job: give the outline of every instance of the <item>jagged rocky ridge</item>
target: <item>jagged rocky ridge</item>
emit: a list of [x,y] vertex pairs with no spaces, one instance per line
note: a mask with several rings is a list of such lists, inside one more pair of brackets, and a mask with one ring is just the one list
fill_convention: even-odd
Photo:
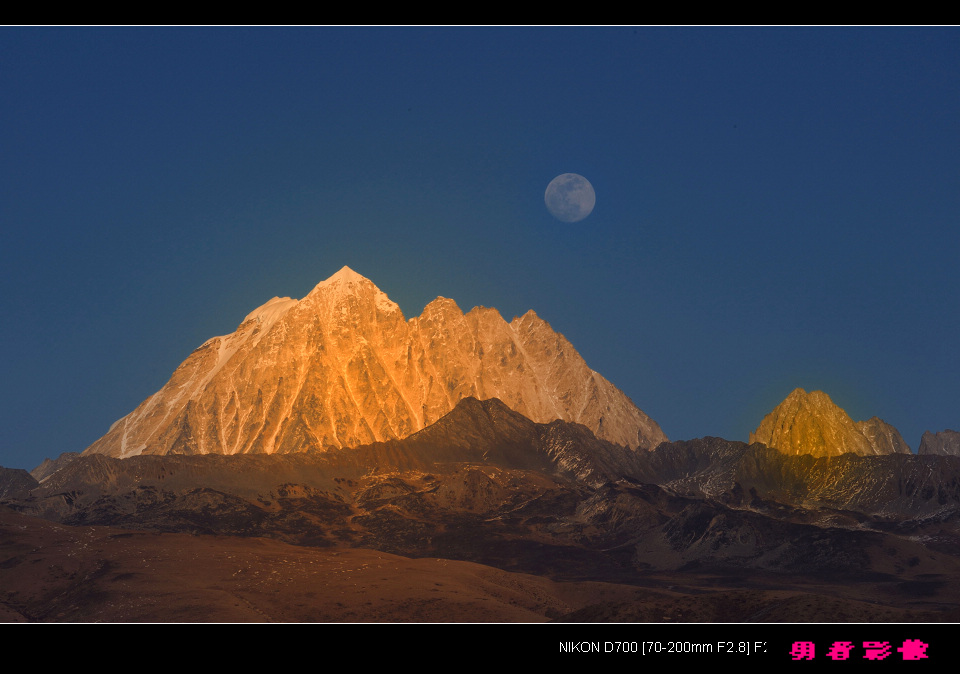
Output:
[[855,422],[822,391],[807,392],[798,387],[766,417],[749,437],[749,443],[759,442],[792,455],[838,456],[848,453],[862,455],[909,454],[911,450],[896,429],[877,417],[864,421]]
[[960,456],[960,432],[948,429],[940,432],[932,433],[928,431],[923,434],[920,445],[917,454],[926,455]]
[[367,279],[345,267],[300,299],[275,298],[249,314],[233,334],[212,338],[192,353],[160,390],[111,427],[108,433],[84,452],[125,458],[139,454],[212,454],[287,453],[352,446],[406,437],[437,421],[465,397],[499,398],[510,408],[539,423],[560,419],[584,424],[599,437],[633,448],[652,449],[667,439],[658,425],[601,375],[591,370],[570,343],[532,311],[507,323],[495,309],[477,307],[464,315],[453,300],[441,297],[428,304],[420,316],[406,321],[398,306]]
[[329,452],[305,452],[289,455],[142,455],[121,460],[91,453],[75,458],[25,491],[23,487],[5,502],[20,511],[69,524],[96,524],[169,531],[272,537],[305,545],[358,545],[406,555],[448,557],[555,576],[630,581],[643,569],[713,568],[856,575],[872,565],[879,548],[917,560],[960,554],[960,458],[906,455],[821,457],[787,455],[770,447],[711,438],[663,444],[653,452],[640,452],[596,438],[586,427],[568,422],[534,423],[498,401],[467,398],[436,423],[407,438]]

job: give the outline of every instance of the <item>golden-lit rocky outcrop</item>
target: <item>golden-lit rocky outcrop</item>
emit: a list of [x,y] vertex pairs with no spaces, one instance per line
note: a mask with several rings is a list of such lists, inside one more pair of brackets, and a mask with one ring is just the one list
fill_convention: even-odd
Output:
[[599,437],[631,448],[652,449],[667,439],[660,427],[609,381],[589,368],[571,344],[532,311],[507,323],[494,308],[477,307],[464,314],[453,300],[441,297],[428,304],[419,318],[405,319],[399,307],[367,278],[345,267],[300,299],[274,298],[248,315],[233,334],[207,340],[178,367],[166,385],[118,422],[85,452],[121,457],[143,454],[198,454],[285,453],[352,446],[406,437],[437,421],[465,397],[500,398],[508,407],[540,424],[559,419],[584,424]]
[[910,449],[894,427],[875,417],[867,421],[855,422],[822,391],[807,392],[798,387],[786,399],[764,418],[758,427],[749,437],[749,443],[759,442],[789,455],[837,456],[848,453],[860,455],[880,455],[896,453],[910,453]]

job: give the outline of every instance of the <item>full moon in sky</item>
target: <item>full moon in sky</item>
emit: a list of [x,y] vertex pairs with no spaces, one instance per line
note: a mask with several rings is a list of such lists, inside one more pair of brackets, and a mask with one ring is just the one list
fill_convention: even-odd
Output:
[[554,217],[563,222],[577,222],[587,217],[592,211],[595,205],[596,198],[594,190],[590,182],[582,176],[574,173],[565,173],[554,178],[549,184],[546,190],[544,199],[547,208]]

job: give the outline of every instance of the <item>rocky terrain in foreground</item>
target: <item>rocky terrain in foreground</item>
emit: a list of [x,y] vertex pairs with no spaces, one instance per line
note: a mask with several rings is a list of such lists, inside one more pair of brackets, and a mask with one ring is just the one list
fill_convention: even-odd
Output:
[[[222,587],[224,569],[200,572],[221,554],[253,559],[258,549],[313,559],[363,559],[372,575],[369,554],[396,555],[410,571],[387,580],[365,575],[367,602],[388,583],[399,595],[422,588],[417,565],[432,561],[482,565],[484,574],[529,574],[543,603],[521,609],[486,603],[491,621],[536,620],[661,620],[653,614],[675,611],[677,620],[821,620],[828,614],[893,621],[951,619],[960,605],[960,457],[895,455],[791,456],[757,443],[751,445],[714,438],[664,444],[646,453],[596,438],[586,427],[562,421],[537,424],[497,401],[467,398],[435,424],[407,438],[337,450],[280,455],[147,455],[118,459],[95,454],[63,457],[58,469],[27,485],[23,471],[4,471],[0,488],[10,524],[0,563],[0,581],[9,615],[33,620],[148,619],[153,613],[116,613],[114,618],[91,618],[87,599],[69,610],[34,597],[15,579],[30,569],[54,568],[29,540],[34,534],[78,542],[83,535],[97,540],[82,565],[36,579],[69,594],[103,583],[110,598],[124,586],[104,581],[118,573],[140,597],[150,594],[133,581]],[[457,620],[448,602],[359,609],[356,597],[338,609],[333,578],[313,577],[318,589],[302,610],[247,612],[239,620]],[[292,588],[307,583],[306,577],[264,561],[243,568],[264,578],[286,573]],[[165,540],[171,564],[136,567],[137,551],[160,545]],[[230,619],[217,598],[209,619]],[[601,594],[582,593],[582,583],[603,583]],[[120,542],[128,546],[127,562],[118,561]],[[478,620],[479,614],[464,610],[463,619]],[[190,581],[176,576],[189,567]]]

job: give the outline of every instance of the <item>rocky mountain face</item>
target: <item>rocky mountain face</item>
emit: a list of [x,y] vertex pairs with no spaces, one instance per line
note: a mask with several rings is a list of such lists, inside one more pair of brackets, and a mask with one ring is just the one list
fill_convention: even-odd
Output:
[[[404,439],[373,443],[331,452],[304,452],[288,455],[141,455],[120,459],[89,453],[67,462],[39,482],[24,471],[10,471],[9,491],[32,489],[31,504],[23,509],[54,520],[80,517],[83,521],[124,525],[142,521],[150,509],[150,495],[162,492],[171,495],[197,492],[226,493],[238,498],[256,500],[275,491],[278,485],[298,485],[294,491],[328,492],[341,499],[344,483],[373,475],[414,475],[461,470],[461,466],[487,466],[502,471],[518,471],[538,476],[535,481],[559,481],[587,490],[641,472],[646,454],[595,437],[585,426],[557,420],[547,424],[538,424],[515,412],[496,399],[482,401],[466,397],[455,409],[427,428]],[[13,481],[21,473],[31,484]],[[0,491],[8,487],[0,475]],[[506,489],[500,496],[513,498]]]
[[913,452],[895,427],[874,416],[868,420],[856,422],[857,429],[867,438],[877,454],[909,454]]
[[233,334],[212,338],[192,353],[161,389],[110,428],[109,432],[84,452],[124,458],[142,454],[274,454],[347,447],[406,437],[436,422],[466,397],[499,398],[510,408],[536,422],[563,420],[583,424],[600,438],[635,449],[651,450],[667,439],[660,427],[609,381],[589,368],[571,344],[532,311],[507,323],[495,309],[478,307],[464,314],[453,300],[441,297],[428,304],[420,316],[406,321],[398,306],[367,279],[345,267],[300,299],[274,298],[248,315]]
[[951,430],[945,430],[937,433],[925,432],[922,436],[920,446],[918,450],[918,454],[925,455],[931,454],[936,455],[960,456],[960,432]]
[[27,497],[32,489],[36,487],[38,483],[28,472],[22,469],[15,469],[0,467],[0,500],[5,499],[13,499],[21,497]]
[[38,481],[42,481],[46,478],[55,473],[80,456],[79,452],[66,452],[61,454],[58,458],[52,460],[47,458],[39,465],[30,471],[30,475]]
[[711,437],[665,444],[643,456],[642,467],[635,479],[657,484],[671,492],[689,497],[704,498],[742,507],[766,509],[758,503],[769,501],[814,512],[825,509],[834,513],[845,512],[841,519],[853,513],[879,518],[888,518],[899,523],[916,518],[960,518],[960,458],[903,454],[859,456],[849,453],[839,456],[788,455],[759,443],[753,445]]
[[790,455],[837,456],[847,453],[862,455],[881,455],[895,453],[910,453],[909,447],[894,427],[875,417],[868,420],[855,423],[848,414],[833,402],[828,395],[820,391],[807,392],[798,387],[786,399],[764,418],[758,427],[749,437],[749,443],[759,442]]

